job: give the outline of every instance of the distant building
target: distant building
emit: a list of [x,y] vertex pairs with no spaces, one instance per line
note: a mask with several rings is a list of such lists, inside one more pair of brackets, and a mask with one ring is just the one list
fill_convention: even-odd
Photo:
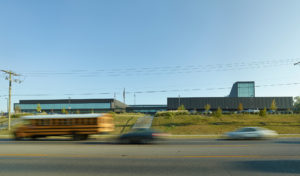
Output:
[[167,111],[167,105],[127,105],[117,100],[113,99],[57,99],[55,100],[21,100],[17,103],[14,104],[15,110],[17,106],[21,112],[29,112],[33,113],[37,112],[37,107],[39,103],[41,111],[49,113],[62,113],[63,108],[70,113],[90,113],[95,112],[93,113],[114,112],[130,112],[150,114],[154,114],[158,111]]
[[270,108],[273,100],[275,100],[276,104],[277,107],[279,111],[287,111],[288,109],[292,109],[293,105],[293,98],[291,97],[184,97],[178,98],[168,98],[167,102],[168,110],[176,110],[180,105],[184,105],[187,110],[205,111],[205,105],[209,104],[211,106],[211,110],[216,110],[219,106],[222,110],[231,111],[237,111],[238,107],[240,103],[243,105],[244,110],[248,110],[249,109],[254,110],[267,108],[268,109]]
[[143,114],[154,114],[159,111],[167,111],[167,105],[130,105],[126,107],[126,112],[145,113]]
[[18,107],[18,109],[22,112],[37,112],[37,108],[38,104],[40,105],[41,109],[41,111],[49,113],[61,113],[64,108],[69,113],[93,113],[114,112],[122,112],[126,110],[127,105],[117,100],[113,99],[57,99],[55,100],[21,100],[17,103],[14,104],[14,108]]
[[211,110],[216,110],[219,106],[222,110],[229,111],[237,111],[238,107],[241,102],[245,111],[249,109],[254,110],[266,108],[269,109],[271,106],[273,100],[275,100],[276,105],[279,111],[286,111],[293,108],[293,97],[255,97],[255,81],[249,81],[245,82],[237,82],[233,84],[231,91],[228,97],[180,97],[168,98],[167,102],[168,110],[176,110],[180,105],[184,105],[186,109],[192,111],[192,110],[203,111],[205,110],[204,106],[208,104],[211,106]]
[[266,108],[270,108],[273,100],[274,100],[279,111],[286,111],[293,108],[293,97],[255,97],[255,81],[248,81],[244,82],[237,82],[233,84],[231,91],[228,97],[176,97],[167,99],[167,105],[127,105],[115,99],[67,99],[45,100],[21,100],[17,103],[14,104],[14,109],[23,112],[37,112],[38,103],[40,105],[41,111],[49,113],[62,113],[63,108],[70,113],[88,113],[119,112],[132,112],[150,114],[154,114],[158,111],[177,110],[180,105],[184,105],[187,110],[194,111],[192,110],[200,111],[204,111],[207,104],[211,106],[210,110],[215,110],[219,107],[225,111],[236,111],[240,103],[243,105],[244,110],[254,110]]
[[229,97],[255,97],[255,82],[253,81],[249,81],[247,82],[235,82],[232,87]]

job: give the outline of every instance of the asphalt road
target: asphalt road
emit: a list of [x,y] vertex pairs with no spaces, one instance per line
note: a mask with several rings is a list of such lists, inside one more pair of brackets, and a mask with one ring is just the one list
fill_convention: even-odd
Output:
[[152,175],[159,176],[198,175],[228,176],[253,175],[257,176],[280,175],[300,175],[300,138],[279,138],[281,139],[270,140],[230,141],[224,140],[202,139],[176,139],[164,141],[157,144],[147,145],[118,145],[111,141],[92,140],[86,141],[72,141],[51,139],[36,141],[14,141],[7,139],[0,139],[0,176],[13,175],[31,176],[65,175],[79,176],[88,175],[113,175],[144,176]]

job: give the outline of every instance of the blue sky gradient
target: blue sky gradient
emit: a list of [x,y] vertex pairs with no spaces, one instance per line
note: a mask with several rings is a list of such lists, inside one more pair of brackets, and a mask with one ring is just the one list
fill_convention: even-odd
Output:
[[[17,1],[2,0],[0,4],[0,69],[11,70],[21,74],[22,84],[13,84],[13,104],[22,99],[51,99],[78,98],[113,98],[115,93],[117,99],[122,100],[122,92],[125,87],[127,92],[126,104],[134,104],[133,92],[141,92],[136,94],[136,104],[166,104],[167,97],[210,96],[225,96],[229,94],[231,85],[237,81],[255,81],[257,86],[256,91],[256,96],[300,96],[300,67],[292,64],[300,60],[300,52],[299,47],[300,37],[299,33],[300,29],[300,0],[226,0],[213,0],[209,1],[193,0],[113,0],[109,1],[95,0],[51,0],[41,1],[37,0]],[[8,83],[5,79],[5,74],[0,73],[0,111],[6,111],[6,99],[8,92]]]

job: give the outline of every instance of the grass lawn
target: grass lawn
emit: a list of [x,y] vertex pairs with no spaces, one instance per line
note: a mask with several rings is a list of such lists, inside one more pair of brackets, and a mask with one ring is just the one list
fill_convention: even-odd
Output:
[[172,134],[176,134],[183,135],[212,134],[219,135],[229,131],[232,131],[240,127],[251,126],[257,126],[266,128],[277,131],[280,134],[300,134],[300,115],[296,114],[288,115],[268,115],[264,117],[261,117],[257,115],[237,114],[233,115],[224,115],[219,118],[215,117],[198,115],[176,115],[172,117],[155,117],[153,121],[152,127],[159,130]]
[[115,131],[110,134],[119,134],[124,133],[130,131],[131,128],[135,123],[139,117],[141,117],[145,116],[144,114],[136,113],[124,113],[120,114],[115,114],[113,115],[115,126]]
[[[219,118],[210,116],[196,115],[176,115],[172,117],[155,117],[153,121],[152,127],[161,131],[176,135],[219,135],[224,133],[230,131],[234,130],[240,127],[251,126],[256,126],[263,127],[277,131],[280,134],[300,134],[300,114],[278,115],[268,115],[264,117],[261,117],[257,115],[237,114],[233,115],[223,115]],[[121,114],[113,114],[114,121],[115,125],[115,131],[109,134],[115,135],[128,132],[135,123],[138,118],[144,116],[144,114],[134,113],[123,113]],[[11,134],[6,130],[0,130],[0,135]],[[7,120],[6,118],[0,118],[0,123]],[[20,124],[13,126],[11,131],[18,126],[22,125]],[[13,121],[16,118],[12,118]]]

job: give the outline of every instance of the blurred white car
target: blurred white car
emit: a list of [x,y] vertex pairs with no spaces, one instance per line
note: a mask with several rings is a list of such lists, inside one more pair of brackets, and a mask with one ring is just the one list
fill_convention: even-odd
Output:
[[259,127],[244,127],[232,132],[225,133],[225,138],[230,139],[262,139],[273,138],[277,136],[278,135],[275,131]]

